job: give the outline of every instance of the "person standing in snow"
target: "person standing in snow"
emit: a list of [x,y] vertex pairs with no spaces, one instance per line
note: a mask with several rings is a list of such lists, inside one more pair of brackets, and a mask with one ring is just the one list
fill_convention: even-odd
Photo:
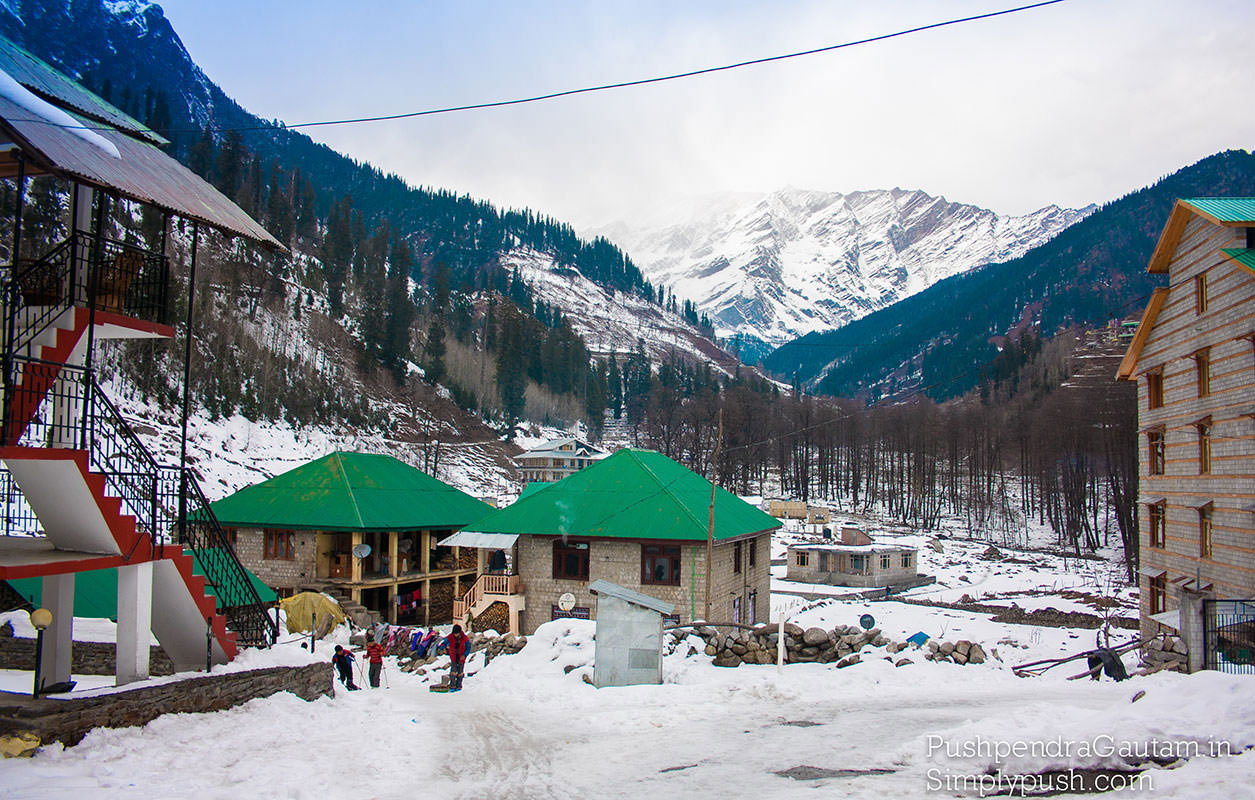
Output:
[[450,692],[461,691],[464,674],[466,656],[469,648],[469,640],[460,625],[455,624],[450,635],[446,638],[448,653],[451,661],[450,670]]
[[366,656],[369,662],[369,680],[371,688],[379,688],[381,671],[382,671],[384,650],[383,646],[378,642],[371,639],[366,646]]
[[338,672],[340,681],[345,685],[348,690],[353,691],[359,688],[354,683],[352,677],[352,664],[354,660],[353,656],[340,645],[335,645],[335,652],[332,661]]

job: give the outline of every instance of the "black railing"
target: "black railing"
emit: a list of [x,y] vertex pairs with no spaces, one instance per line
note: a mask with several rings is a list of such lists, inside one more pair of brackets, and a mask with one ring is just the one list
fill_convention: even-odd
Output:
[[[160,466],[85,368],[25,358],[10,358],[1,430],[4,444],[87,450],[90,468],[104,476],[108,493],[121,499],[121,512],[135,517],[137,530],[155,547],[173,542],[190,548],[239,642],[247,646],[267,646],[277,639],[277,624],[270,616],[190,470]],[[16,499],[5,508],[29,508],[6,471],[0,490]]]
[[66,309],[74,306],[91,307],[165,325],[168,320],[169,265],[166,256],[131,244],[109,239],[98,239],[85,232],[76,232],[38,259],[22,259],[12,266],[6,286],[6,333],[13,339],[7,353],[36,356],[30,349],[36,337],[48,329]]
[[37,516],[26,501],[11,473],[0,463],[0,511],[3,515],[1,536],[38,536],[43,534],[43,528]]
[[1247,599],[1203,600],[1205,668],[1232,673],[1255,674],[1255,600]]
[[177,470],[183,486],[182,495],[185,504],[184,523],[179,526],[178,540],[190,548],[217,597],[220,609],[227,619],[228,626],[237,633],[239,643],[246,646],[269,646],[276,641],[278,634],[277,622],[268,612],[235,552],[195,478],[188,469]]

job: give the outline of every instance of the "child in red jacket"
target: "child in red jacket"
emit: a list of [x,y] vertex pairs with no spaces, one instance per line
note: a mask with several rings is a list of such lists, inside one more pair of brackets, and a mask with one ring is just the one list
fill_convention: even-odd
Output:
[[382,645],[372,640],[366,645],[366,657],[369,662],[369,681],[372,688],[379,688],[380,682],[380,678],[383,662],[384,649]]
[[466,655],[469,648],[469,640],[460,625],[454,625],[451,633],[446,640],[451,663],[450,670],[450,692],[461,691],[463,681]]

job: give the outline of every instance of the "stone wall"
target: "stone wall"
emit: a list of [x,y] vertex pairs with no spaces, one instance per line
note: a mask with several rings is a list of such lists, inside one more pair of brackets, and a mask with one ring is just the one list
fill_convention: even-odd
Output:
[[[116,671],[116,653],[114,644],[106,642],[88,642],[74,641],[71,650],[71,673],[82,675],[114,675]],[[34,671],[36,639],[13,637],[11,625],[0,626],[0,668]],[[150,675],[168,675],[173,673],[173,667],[164,650],[159,646],[152,646],[150,650]]]
[[197,713],[223,710],[286,690],[308,701],[332,694],[332,669],[329,663],[316,663],[300,667],[284,667],[196,676],[183,680],[77,699],[35,699],[19,695],[0,694],[0,735],[31,733],[45,743],[59,741],[68,746],[76,744],[93,728],[142,726],[164,713]]
[[[672,604],[681,623],[704,616],[705,586],[701,579],[694,581],[693,576],[706,573],[706,544],[685,543],[681,545],[679,586],[641,585],[641,540],[590,539],[590,581],[558,579],[553,578],[553,543],[556,537],[520,536],[518,544],[518,570],[525,587],[527,605],[522,626],[524,633],[533,633],[538,626],[549,621],[561,595],[570,591],[576,598],[576,610],[587,610],[589,618],[595,618],[596,599],[588,592],[588,584],[600,578]],[[733,621],[733,603],[740,598],[742,623],[768,620],[770,583],[769,562],[770,533],[754,537],[754,565],[750,566],[748,537],[741,541],[741,573],[733,572],[736,543],[718,542],[713,549],[712,617],[717,621]]]
[[317,578],[317,562],[316,531],[292,531],[294,559],[265,559],[265,531],[258,529],[241,528],[237,532],[235,549],[239,560],[264,583],[272,588],[290,591]]

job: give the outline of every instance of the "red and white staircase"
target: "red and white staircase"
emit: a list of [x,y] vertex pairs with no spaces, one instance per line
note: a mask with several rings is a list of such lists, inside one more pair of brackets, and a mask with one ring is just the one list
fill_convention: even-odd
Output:
[[[224,545],[224,536],[188,470],[158,466],[83,367],[91,340],[126,338],[171,338],[174,329],[97,306],[93,314],[80,290],[62,306],[28,304],[17,289],[21,276],[5,286],[4,381],[0,391],[0,459],[9,473],[4,484],[6,510],[23,509],[27,536],[0,536],[0,579],[57,575],[152,563],[151,630],[178,669],[203,668],[207,658],[223,664],[238,654],[237,631],[228,630],[228,618],[218,612],[216,596],[206,593],[206,577],[194,574],[193,557],[183,542],[198,550]],[[219,597],[236,602],[232,626],[243,624],[254,644],[273,641],[275,629],[232,552],[226,564],[207,571]],[[55,285],[74,286],[72,276]]]

